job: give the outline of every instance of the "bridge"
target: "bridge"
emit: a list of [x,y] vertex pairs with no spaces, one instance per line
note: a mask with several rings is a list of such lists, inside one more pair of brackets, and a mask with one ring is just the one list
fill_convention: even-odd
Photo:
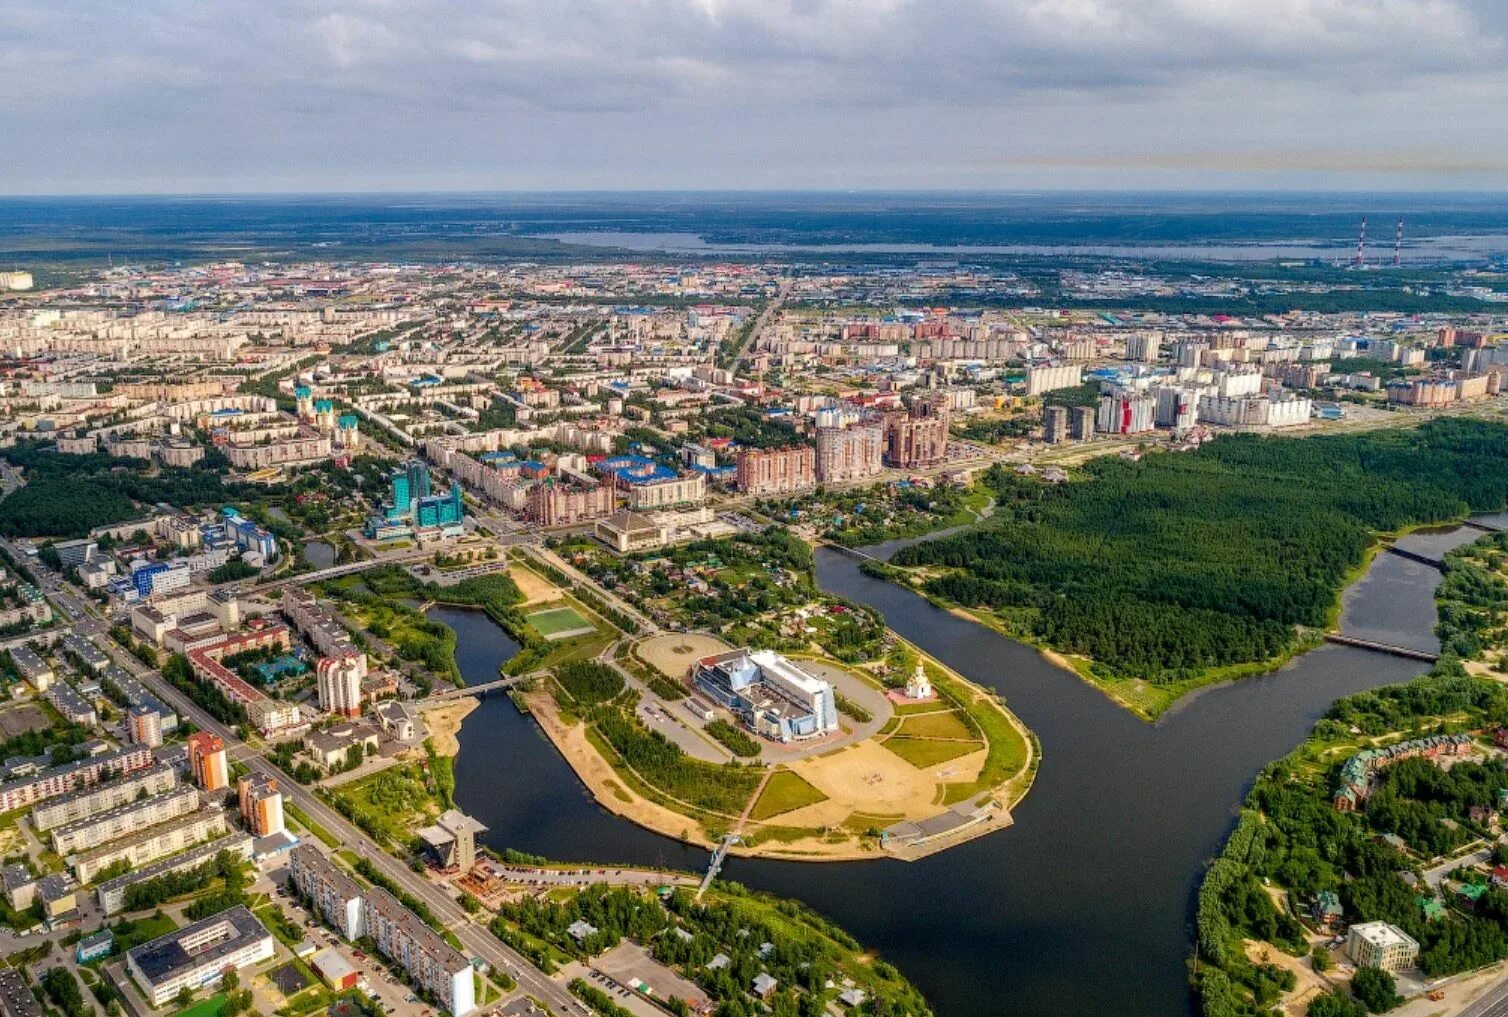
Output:
[[829,542],[825,542],[820,546],[855,560],[883,565],[888,563],[882,559],[875,557],[855,548]]
[[243,587],[238,591],[245,594],[270,592],[291,584],[304,585],[354,574],[392,564],[409,564],[432,557],[434,550],[421,550],[402,554],[364,560],[295,575]]
[[1442,560],[1430,557],[1389,544],[1384,549],[1389,553],[1443,571],[1444,566]]
[[483,696],[491,691],[509,689],[533,676],[531,675],[520,675],[503,677],[487,682],[460,687],[449,688],[433,693],[416,704],[421,706],[432,705],[469,696]]
[[725,834],[713,852],[708,869],[701,882],[696,894],[696,899],[700,900],[718,874],[729,851],[734,844],[741,842],[742,838],[736,834]]
[[1438,653],[1337,633],[1326,633],[1324,637],[1326,641],[1337,644],[1355,647],[1405,658],[1433,663],[1439,659]]
[[1484,532],[1493,533],[1501,533],[1508,532],[1505,528],[1481,522],[1475,519],[1467,519],[1462,522],[1462,526],[1468,528]]

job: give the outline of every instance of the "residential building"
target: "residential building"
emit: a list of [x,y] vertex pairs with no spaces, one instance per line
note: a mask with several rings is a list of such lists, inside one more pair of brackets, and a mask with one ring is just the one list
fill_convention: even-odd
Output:
[[198,786],[208,792],[222,790],[229,785],[229,774],[227,757],[223,740],[209,732],[196,732],[187,739],[190,772]]
[[107,776],[118,776],[150,766],[154,759],[146,746],[129,746],[45,770],[34,775],[19,778],[0,784],[0,812],[6,812],[63,795],[98,783]]
[[1101,396],[1096,421],[1097,429],[1101,432],[1118,435],[1129,435],[1154,430],[1157,404],[1155,397],[1124,393]]
[[1043,419],[1043,439],[1045,443],[1052,444],[1062,443],[1068,439],[1068,425],[1069,415],[1068,408],[1060,405],[1049,405],[1044,408]]
[[[173,767],[165,763],[157,762],[142,768],[130,770],[117,779],[102,783],[94,783],[85,788],[38,804],[31,812],[31,823],[38,832],[44,832],[117,807],[133,801],[143,795],[155,795],[172,789],[177,783],[177,774]],[[152,756],[145,746],[139,746],[141,751],[150,760]]]
[[1088,406],[1074,406],[1069,409],[1069,437],[1075,440],[1091,440],[1094,436],[1097,416],[1096,407]]
[[132,744],[144,745],[150,748],[158,747],[163,743],[162,716],[155,707],[142,703],[129,707],[128,712],[128,732]]
[[453,1017],[463,1017],[475,1009],[474,981],[470,962],[388,893],[379,887],[363,888],[311,846],[301,843],[290,853],[290,875],[299,892],[313,900],[315,910],[346,939],[371,938],[380,952],[407,972],[420,987],[430,992]]
[[238,778],[237,789],[240,815],[247,829],[254,837],[261,838],[284,832],[283,799],[276,778],[263,773],[256,773]]
[[89,850],[129,835],[145,827],[172,820],[197,811],[201,805],[198,793],[193,787],[181,785],[163,793],[133,801],[55,828],[50,832],[54,853],[65,857],[77,852]]
[[588,486],[574,486],[559,481],[555,478],[549,478],[528,488],[526,496],[525,510],[528,520],[542,527],[562,526],[594,520],[611,514],[616,506],[615,487],[611,484],[605,483]]
[[271,934],[243,904],[194,923],[127,951],[126,969],[139,985],[153,1007],[165,1006],[186,988],[192,991],[218,984],[226,972],[254,965],[274,957],[274,941]]
[[225,835],[228,831],[224,812],[217,808],[195,812],[149,827],[127,837],[100,846],[74,856],[70,862],[79,881],[88,884],[101,872],[120,862],[136,867],[187,849],[206,839]]
[[885,447],[885,426],[879,421],[857,422],[847,427],[818,427],[816,439],[816,479],[823,484],[843,483],[870,477],[882,472]]
[[1057,366],[1039,365],[1028,366],[1025,370],[1026,396],[1038,396],[1052,390],[1076,387],[1082,383],[1083,366],[1079,364],[1066,364]]
[[756,496],[767,496],[794,493],[816,487],[815,450],[810,446],[802,444],[777,448],[740,448],[736,458],[736,472],[738,489],[743,493]]
[[362,887],[349,875],[308,844],[299,844],[290,851],[290,878],[299,892],[312,901],[316,912],[346,940],[355,941],[367,935]]
[[903,469],[918,469],[939,465],[946,460],[949,433],[950,415],[946,400],[941,398],[913,399],[906,411],[887,414],[885,418],[886,447],[884,457],[887,464]]
[[20,968],[8,966],[0,967],[0,1014],[4,1017],[43,1017],[44,1011],[39,1001],[25,981]]
[[333,657],[321,657],[316,664],[317,696],[319,707],[327,712],[346,717],[360,717],[363,696],[362,691],[362,680],[367,675],[366,655],[354,649]]
[[95,889],[101,910],[107,916],[123,911],[130,887],[169,874],[187,871],[213,862],[223,852],[242,860],[251,859],[253,842],[250,836],[238,830],[225,836],[182,852],[159,860],[98,884]]

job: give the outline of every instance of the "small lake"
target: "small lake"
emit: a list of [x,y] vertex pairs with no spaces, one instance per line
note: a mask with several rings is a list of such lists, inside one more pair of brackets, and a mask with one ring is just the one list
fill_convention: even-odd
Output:
[[334,564],[336,556],[336,548],[330,543],[323,541],[308,541],[303,545],[302,554],[304,560],[317,568],[321,569],[330,567]]
[[[724,876],[813,905],[893,962],[926,993],[939,1017],[998,1017],[1003,1013],[1081,1017],[1164,1017],[1193,1013],[1185,975],[1197,881],[1231,827],[1240,802],[1259,768],[1296,747],[1335,698],[1423,673],[1424,664],[1354,648],[1325,644],[1276,672],[1205,691],[1186,700],[1153,725],[1140,721],[1072,674],[1050,665],[1036,651],[938,609],[908,590],[864,575],[850,558],[820,550],[817,577],[826,590],[879,608],[892,628],[964,675],[997,691],[1041,740],[1044,758],[1034,788],[1015,813],[1015,826],[917,862],[803,863],[730,858]],[[537,727],[501,695],[487,698],[464,724],[456,769],[459,806],[489,826],[488,843],[567,860],[618,861],[701,869],[708,853],[644,830],[599,808]],[[1342,630],[1395,644],[1433,648],[1435,569],[1383,552],[1343,599]],[[428,614],[458,631],[458,663],[468,683],[488,681],[519,646],[483,614],[437,607]],[[1403,537],[1400,546],[1432,557],[1481,535],[1465,527]]]

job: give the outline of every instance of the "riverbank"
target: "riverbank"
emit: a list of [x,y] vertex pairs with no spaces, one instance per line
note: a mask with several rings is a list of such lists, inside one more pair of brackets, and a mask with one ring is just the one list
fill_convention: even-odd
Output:
[[912,578],[923,570],[887,564],[869,570],[870,575],[898,584],[954,616],[978,624],[1002,636],[1035,649],[1049,664],[1067,671],[1104,693],[1109,699],[1144,720],[1154,722],[1190,694],[1208,688],[1277,671],[1323,643],[1325,634],[1338,631],[1345,600],[1353,587],[1367,575],[1379,555],[1408,536],[1457,530],[1479,513],[1472,513],[1441,522],[1427,522],[1376,535],[1359,564],[1348,570],[1327,611],[1326,629],[1300,629],[1289,648],[1267,659],[1204,669],[1188,679],[1157,684],[1136,678],[1111,678],[1096,669],[1096,662],[1091,657],[1063,652],[1027,633],[1014,630],[988,610],[963,606],[931,591]]
[[428,708],[421,711],[423,721],[436,754],[443,757],[455,757],[460,749],[458,737],[464,721],[480,704],[480,700],[472,696],[464,696],[442,705]]

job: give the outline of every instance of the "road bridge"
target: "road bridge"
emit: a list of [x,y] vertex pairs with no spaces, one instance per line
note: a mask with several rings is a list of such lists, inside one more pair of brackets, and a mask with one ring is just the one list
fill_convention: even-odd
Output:
[[882,559],[876,557],[858,549],[830,542],[824,542],[821,546],[847,557],[863,562],[870,562],[882,565],[889,564]]
[[1434,663],[1440,656],[1434,652],[1337,633],[1326,633],[1324,637],[1327,642],[1370,650],[1404,658]]
[[531,674],[518,676],[507,676],[487,682],[446,689],[433,693],[421,700],[416,701],[416,705],[421,707],[449,701],[469,696],[483,696],[490,691],[509,689],[529,678]]
[[1395,545],[1389,544],[1384,549],[1389,553],[1443,571],[1443,560],[1429,557],[1419,553],[1400,548]]

